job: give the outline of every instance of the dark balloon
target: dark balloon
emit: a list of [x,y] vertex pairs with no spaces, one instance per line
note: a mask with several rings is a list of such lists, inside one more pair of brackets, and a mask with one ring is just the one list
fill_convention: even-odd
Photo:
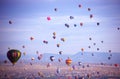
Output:
[[44,40],[43,39],[43,43],[48,44],[48,41]]
[[54,8],[54,11],[57,11],[57,8]]
[[96,43],[93,43],[93,45],[96,45]]
[[119,26],[117,29],[120,30]]
[[112,57],[108,57],[108,60],[112,59],[110,58]]
[[111,50],[109,50],[109,53],[111,53]]
[[70,16],[70,19],[74,19],[74,17],[72,16]]
[[7,63],[9,62],[6,60],[4,60],[5,65]]
[[103,41],[100,42],[103,43]]
[[80,26],[83,26],[83,23],[81,21]]
[[55,57],[54,56],[50,56],[50,60],[53,61],[55,60]]
[[34,38],[32,37],[30,37],[30,40],[34,40]]
[[78,7],[81,8],[83,6],[79,4]]
[[21,56],[21,52],[18,50],[12,49],[8,51],[7,54],[8,59],[10,60],[13,65],[18,61]]
[[22,47],[23,48],[25,48],[24,44]]
[[59,73],[60,73],[60,68],[57,68],[56,72]]
[[89,9],[88,7],[88,11],[91,11],[90,7]]
[[53,39],[56,39],[56,36],[53,36]]
[[83,64],[80,62],[78,62],[78,65],[81,66]]
[[90,40],[92,40],[91,36],[89,39]]
[[60,47],[60,44],[57,44],[57,47]]
[[94,56],[94,53],[92,53],[92,56]]
[[90,18],[93,18],[93,16],[94,15],[90,14]]
[[101,23],[97,22],[97,26],[101,25],[99,24]]
[[12,24],[12,21],[9,21],[9,24]]
[[88,48],[91,48],[91,46],[88,46]]
[[99,51],[99,48],[97,48],[97,51]]
[[68,29],[69,27],[69,26],[66,22],[65,25]]
[[62,51],[59,51],[60,56],[62,53]]
[[75,27],[78,25],[74,24],[74,28]]

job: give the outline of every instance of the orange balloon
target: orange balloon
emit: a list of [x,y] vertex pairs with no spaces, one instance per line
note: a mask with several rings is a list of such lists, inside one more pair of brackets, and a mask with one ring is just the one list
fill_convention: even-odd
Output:
[[66,63],[69,67],[70,65],[72,62],[72,61],[68,56],[68,59],[66,59]]
[[82,47],[81,49],[82,53],[84,50]]

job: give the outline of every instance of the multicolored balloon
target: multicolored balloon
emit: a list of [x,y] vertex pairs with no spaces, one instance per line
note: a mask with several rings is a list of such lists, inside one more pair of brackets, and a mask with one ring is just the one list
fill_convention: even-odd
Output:
[[15,49],[12,49],[7,52],[7,56],[10,61],[14,66],[15,64],[19,59],[21,56],[21,52],[20,51]]

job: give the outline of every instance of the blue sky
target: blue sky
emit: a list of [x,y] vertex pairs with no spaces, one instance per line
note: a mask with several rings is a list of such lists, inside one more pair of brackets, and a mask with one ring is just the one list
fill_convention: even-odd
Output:
[[[108,50],[112,50],[112,52],[120,52],[120,30],[117,30],[118,27],[120,27],[120,1],[118,0],[88,0],[0,0],[0,38],[1,36],[0,43],[0,54],[6,54],[9,46],[12,49],[17,49],[21,51],[21,52],[25,52],[29,54],[34,54],[37,50],[41,53],[56,53],[56,55],[59,51],[63,51],[63,54],[74,54],[82,50],[80,49],[84,47],[84,51],[89,52],[108,52]],[[52,38],[53,34],[51,33],[56,32],[56,37],[58,38],[54,39]],[[66,28],[64,24],[66,23],[69,24],[71,28]],[[66,40],[65,42],[61,42],[60,38],[65,38]],[[43,40],[47,40],[48,44],[47,45],[43,43]],[[93,18],[91,20],[89,17],[90,14],[93,14]],[[49,22],[47,19],[48,15],[49,17],[50,15],[51,19]],[[74,19],[71,20],[69,17],[74,15]],[[58,44],[59,42],[60,46],[60,48],[56,47],[57,42]],[[8,24],[9,20],[11,20],[13,24]],[[81,27],[79,22],[83,22],[83,26]],[[34,41],[33,39],[31,42],[30,37],[34,37]],[[96,24],[98,21],[100,24],[98,27]],[[78,7],[79,4],[83,6],[80,8]],[[86,10],[91,7],[91,11]],[[54,8],[57,8],[57,11],[54,11]],[[77,24],[77,27],[74,27],[74,24]],[[88,40],[91,36],[92,40]],[[94,47],[93,43],[97,43]],[[24,44],[25,48],[23,49],[22,47]],[[100,50],[98,51],[95,49],[99,48]],[[88,46],[91,46],[91,49],[88,48]],[[101,41],[105,41],[102,44]]]

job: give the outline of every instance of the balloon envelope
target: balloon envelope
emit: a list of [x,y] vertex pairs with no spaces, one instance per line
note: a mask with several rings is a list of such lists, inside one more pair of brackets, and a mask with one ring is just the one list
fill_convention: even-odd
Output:
[[20,51],[15,49],[12,49],[8,51],[7,54],[8,59],[10,60],[13,65],[18,61],[21,56],[21,52]]
[[66,64],[69,66],[72,62],[73,61],[69,58],[67,59],[66,60]]

